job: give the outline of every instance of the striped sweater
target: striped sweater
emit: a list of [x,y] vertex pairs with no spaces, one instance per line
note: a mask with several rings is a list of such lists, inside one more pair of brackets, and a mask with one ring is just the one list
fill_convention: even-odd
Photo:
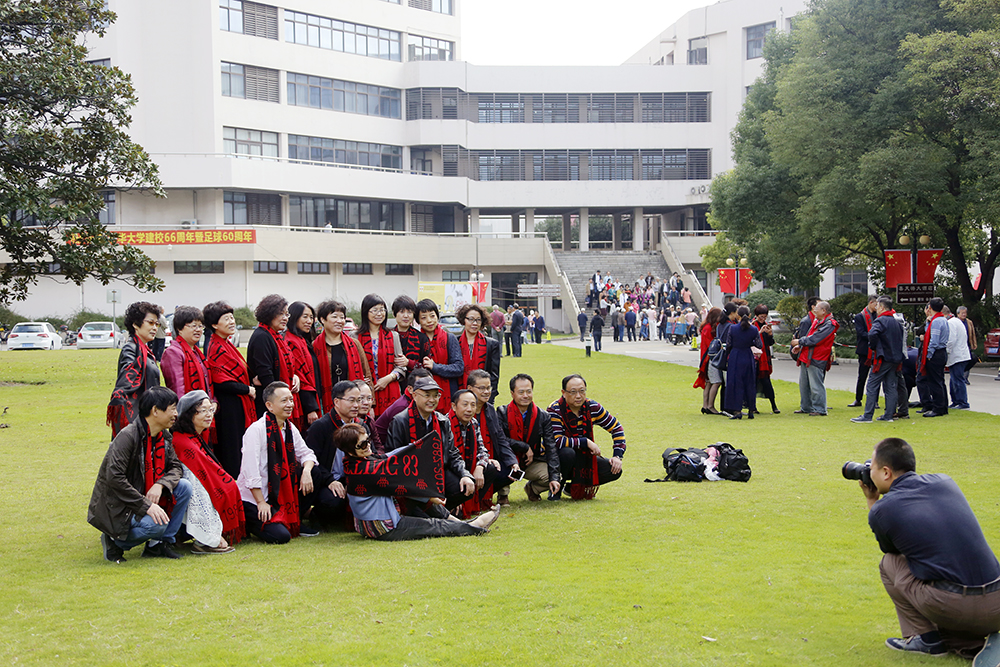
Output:
[[[582,416],[578,417],[570,410],[565,410],[565,420],[558,400],[551,403],[547,410],[551,417],[552,430],[557,449],[564,447],[570,447],[576,449],[582,449],[587,447],[586,421]],[[613,441],[613,457],[623,458],[626,448],[626,441],[623,427],[619,421],[600,404],[593,400],[587,399],[582,410],[588,410],[593,424],[602,428],[610,433]]]

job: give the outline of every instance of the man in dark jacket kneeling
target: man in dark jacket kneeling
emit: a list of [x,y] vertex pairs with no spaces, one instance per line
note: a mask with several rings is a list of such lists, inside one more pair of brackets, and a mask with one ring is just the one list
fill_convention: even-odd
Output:
[[182,478],[182,468],[174,453],[169,430],[177,416],[177,395],[168,388],[156,386],[147,390],[140,399],[138,418],[120,431],[111,443],[97,476],[88,512],[88,522],[102,532],[103,555],[106,560],[117,563],[125,562],[124,551],[146,542],[143,557],[181,558],[173,549],[175,537],[184,519],[192,491],[190,483]]

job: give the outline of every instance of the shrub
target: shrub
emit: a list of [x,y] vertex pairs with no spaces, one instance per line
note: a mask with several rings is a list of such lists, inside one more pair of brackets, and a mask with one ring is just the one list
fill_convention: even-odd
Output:
[[[111,316],[106,313],[90,310],[82,309],[71,315],[67,322],[69,328],[75,331],[79,330],[85,323],[93,321],[111,321]],[[117,318],[117,323],[120,328],[123,326],[123,315]]]
[[781,300],[788,296],[786,293],[782,293],[771,289],[764,288],[750,293],[744,297],[747,301],[752,311],[754,307],[761,303],[765,304],[771,310],[777,309]]
[[779,301],[777,305],[777,309],[786,325],[794,332],[798,326],[800,321],[806,315],[805,298],[798,296],[787,296]]
[[0,306],[0,322],[9,329],[15,324],[22,322],[29,321],[29,319],[8,308]]
[[257,325],[257,321],[253,309],[245,306],[234,309],[234,317],[236,321],[236,324],[244,329],[253,330]]
[[837,335],[837,341],[852,345],[856,344],[856,337],[853,322],[854,315],[860,312],[868,305],[868,295],[855,292],[851,292],[832,299],[830,303],[833,314],[840,326]]

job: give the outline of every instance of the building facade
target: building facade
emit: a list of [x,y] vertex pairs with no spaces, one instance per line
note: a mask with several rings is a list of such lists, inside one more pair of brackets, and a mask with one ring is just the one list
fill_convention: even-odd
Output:
[[[130,132],[158,164],[166,199],[143,192],[108,189],[105,220],[150,254],[167,290],[150,298],[167,308],[227,299],[235,306],[250,305],[271,292],[314,303],[332,296],[356,305],[373,290],[390,300],[400,292],[416,295],[418,281],[463,281],[480,274],[492,284],[490,303],[515,302],[518,282],[564,283],[563,299],[545,298],[538,304],[552,327],[567,330],[575,320],[570,291],[547,242],[535,228],[538,220],[558,215],[563,221],[563,251],[582,252],[604,248],[662,251],[670,267],[678,263],[694,273],[714,302],[722,295],[701,269],[697,250],[714,237],[706,222],[711,177],[732,167],[730,135],[748,88],[761,73],[763,43],[772,31],[790,29],[789,17],[805,9],[802,1],[728,0],[687,13],[619,67],[484,67],[461,61],[460,0],[299,0],[290,5],[231,0],[175,0],[153,3],[108,0],[118,19],[103,38],[88,41],[93,60],[129,72],[139,97]],[[88,281],[82,288],[46,275],[19,309],[27,315],[66,314],[80,308],[109,311],[105,287]],[[590,242],[589,218],[610,215],[614,232],[610,242]],[[206,243],[204,234],[254,229],[253,242],[225,242],[244,235],[223,234]],[[125,303],[143,296],[119,283]],[[174,232],[158,243],[140,232]],[[570,224],[580,227],[579,243],[568,242]]]

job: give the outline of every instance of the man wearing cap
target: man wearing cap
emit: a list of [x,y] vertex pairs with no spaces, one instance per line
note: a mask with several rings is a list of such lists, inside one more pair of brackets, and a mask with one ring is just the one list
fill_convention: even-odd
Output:
[[[389,424],[388,441],[385,447],[387,452],[396,450],[427,435],[433,429],[441,439],[444,459],[446,506],[449,510],[456,507],[469,498],[475,490],[474,477],[467,469],[455,444],[449,419],[436,411],[441,397],[440,388],[433,378],[425,377],[415,381],[412,391],[413,399],[407,409],[397,414]],[[407,512],[419,516],[446,518],[447,512],[441,513],[440,506],[421,500],[407,502]]]

